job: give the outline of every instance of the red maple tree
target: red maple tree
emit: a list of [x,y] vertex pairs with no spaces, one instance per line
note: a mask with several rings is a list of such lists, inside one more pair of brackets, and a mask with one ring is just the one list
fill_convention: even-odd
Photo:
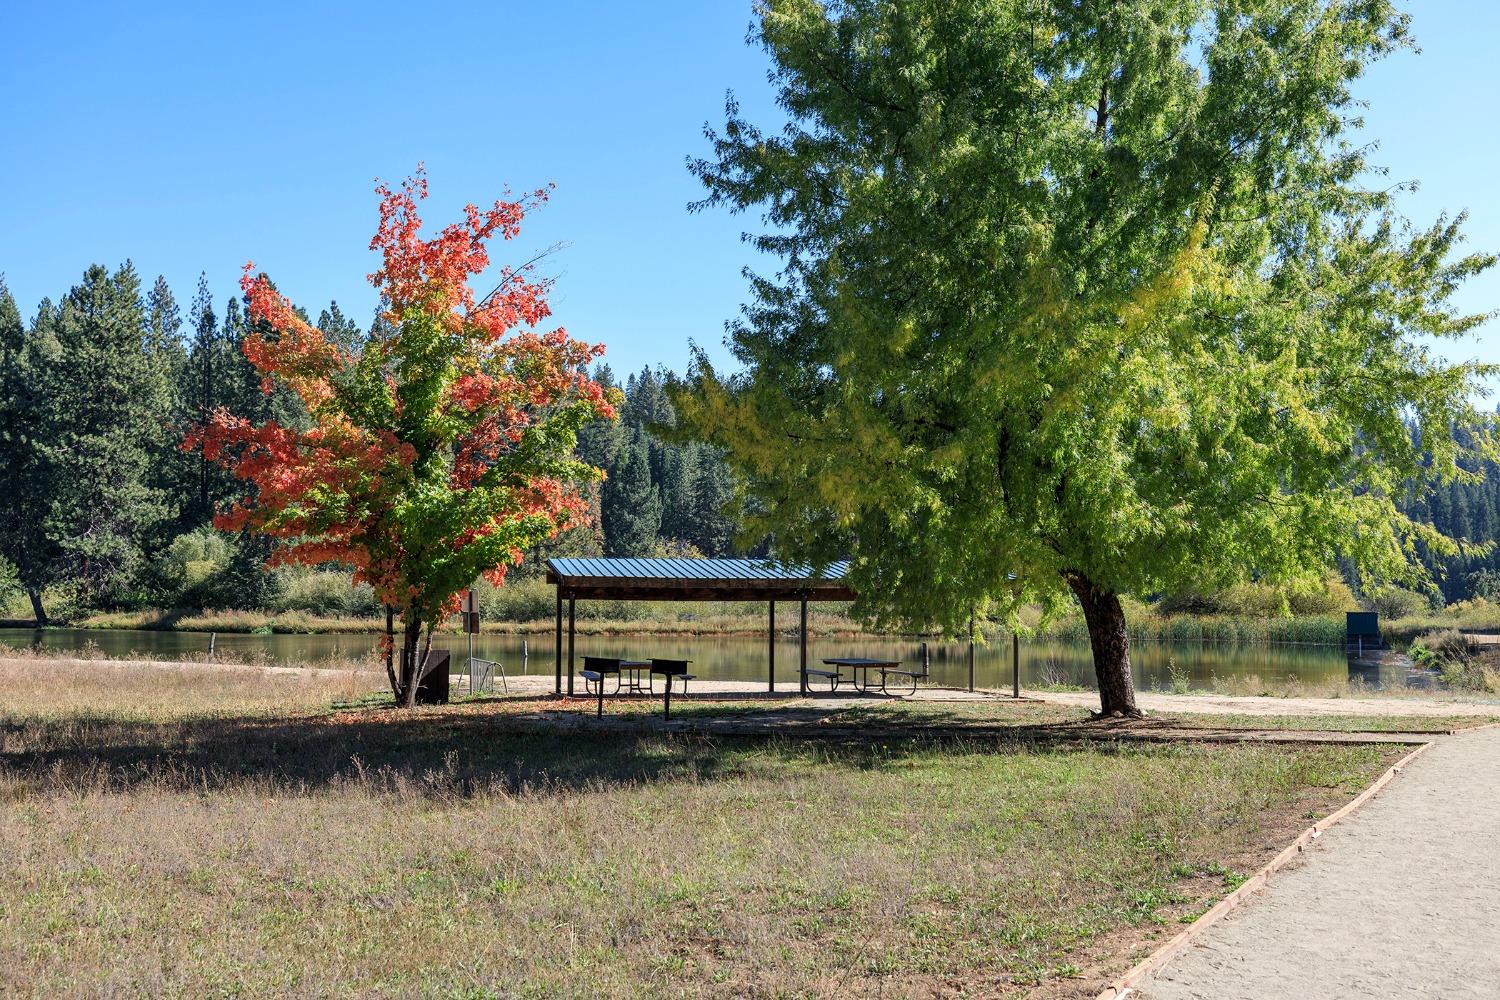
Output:
[[[587,371],[604,347],[572,339],[564,329],[536,330],[551,315],[546,298],[551,283],[534,275],[535,263],[500,269],[495,290],[478,300],[468,281],[490,268],[488,241],[514,239],[526,214],[547,200],[547,188],[483,209],[468,204],[464,219],[424,240],[417,205],[428,193],[421,167],[397,189],[379,184],[380,224],[369,246],[381,253],[381,266],[368,278],[381,294],[388,323],[355,349],[344,349],[307,321],[250,263],[241,281],[251,316],[266,331],[246,336],[244,350],[268,393],[279,382],[299,396],[311,421],[308,430],[270,422],[257,426],[222,410],[188,433],[183,449],[198,449],[249,485],[248,497],[215,516],[220,529],[256,531],[280,540],[271,564],[346,564],[357,581],[369,582],[386,611],[385,666],[397,704],[411,705],[427,672],[433,628],[457,610],[460,593],[481,575],[499,585],[527,548],[588,520],[585,488],[603,473],[574,456],[577,432],[588,422],[616,416],[612,402]],[[395,655],[395,619],[402,623],[399,661]]]

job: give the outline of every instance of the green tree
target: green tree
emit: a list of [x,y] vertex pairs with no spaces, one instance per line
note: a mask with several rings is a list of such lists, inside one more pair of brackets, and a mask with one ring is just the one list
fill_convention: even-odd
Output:
[[55,548],[49,582],[69,584],[84,603],[118,599],[130,587],[142,561],[141,542],[163,522],[166,513],[161,495],[147,484],[153,458],[170,429],[166,417],[170,395],[166,371],[154,346],[137,274],[129,261],[112,275],[101,266],[92,266],[62,301],[54,329],[59,351],[40,379],[48,399],[39,457],[46,467],[48,510],[36,526]]
[[320,313],[317,326],[329,341],[346,351],[355,352],[359,349],[364,338],[363,333],[356,322],[342,313],[336,301],[331,301],[329,306]]
[[732,511],[735,495],[732,473],[711,448],[697,447],[688,454],[695,468],[690,479],[689,502],[691,511],[689,533],[683,536],[707,556],[721,557],[731,554],[737,527]]
[[609,469],[602,491],[602,513],[605,556],[637,556],[649,553],[657,540],[662,514],[661,497],[652,482],[648,446],[644,433],[636,430],[629,444],[622,449],[614,466]]
[[194,477],[197,461],[183,454],[177,446],[177,428],[184,427],[196,414],[189,413],[187,399],[191,372],[188,352],[182,336],[182,317],[176,299],[164,277],[159,275],[146,301],[147,350],[153,357],[167,380],[169,400],[166,412],[173,432],[160,435],[155,439],[148,479],[149,485],[160,492],[172,513],[173,525],[180,529],[192,506]]
[[755,32],[769,54],[786,128],[762,132],[731,103],[711,156],[691,165],[709,192],[699,205],[762,210],[767,227],[753,242],[784,265],[774,277],[754,277],[751,301],[730,336],[743,373],[721,378],[700,354],[692,393],[678,394],[679,416],[725,451],[758,501],[756,525],[785,555],[822,564],[848,554],[860,609],[878,624],[964,629],[970,616],[1015,622],[1021,606],[1038,601],[1054,614],[1074,595],[1087,621],[1104,713],[1137,715],[1121,595],[1216,589],[1252,576],[1274,582],[1316,578],[1341,554],[1377,577],[1408,577],[1414,543],[1451,555],[1458,546],[1397,509],[1409,482],[1468,480],[1458,461],[1466,449],[1492,452],[1469,401],[1489,368],[1444,362],[1425,343],[1470,332],[1480,320],[1450,306],[1451,292],[1493,258],[1458,255],[1458,219],[1415,230],[1402,220],[1349,133],[1357,111],[1349,87],[1371,61],[1408,44],[1407,19],[1385,0],[1147,0],[1125,5],[1047,0],[763,0]]
[[44,301],[29,331],[23,323],[12,295],[0,277],[0,454],[5,455],[0,467],[0,556],[12,566],[18,585],[28,594],[37,625],[46,624],[48,618],[43,601],[43,589],[49,582],[55,547],[38,529],[47,513],[51,485],[41,449],[47,403],[39,378],[55,354],[50,333],[53,310],[50,301]]

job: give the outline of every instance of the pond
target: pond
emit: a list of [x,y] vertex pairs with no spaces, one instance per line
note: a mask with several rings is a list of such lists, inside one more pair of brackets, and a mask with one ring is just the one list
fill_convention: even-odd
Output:
[[[1134,645],[1132,659],[1137,685],[1144,690],[1171,690],[1175,685],[1207,690],[1228,683],[1234,690],[1295,680],[1322,689],[1356,679],[1367,688],[1422,682],[1409,676],[1401,657],[1382,665],[1354,666],[1337,646],[1144,642]],[[767,643],[765,638],[637,634],[626,636],[577,636],[576,655],[686,658],[694,661],[693,673],[708,679],[763,680],[767,677]],[[206,633],[126,630],[0,629],[0,644],[68,651],[96,645],[105,655],[123,657],[133,653],[168,659],[199,659],[208,648]],[[261,657],[275,662],[302,664],[366,656],[374,650],[376,638],[368,634],[266,635],[224,633],[216,637],[216,650],[238,657]],[[1023,639],[1019,649],[1022,687],[1062,684],[1093,687],[1093,671],[1089,647],[1082,641]],[[553,672],[553,640],[550,633],[532,636],[484,635],[476,639],[475,655],[503,662],[509,674]],[[812,638],[809,663],[832,656],[879,656],[918,662],[918,641],[893,638]],[[1009,688],[1011,681],[1011,645],[1006,637],[975,650],[975,681],[980,687]],[[962,686],[968,683],[967,644],[930,644],[934,684]],[[796,637],[783,637],[776,645],[777,683],[796,684],[798,651]],[[439,636],[435,644],[461,658],[466,648],[463,636]]]

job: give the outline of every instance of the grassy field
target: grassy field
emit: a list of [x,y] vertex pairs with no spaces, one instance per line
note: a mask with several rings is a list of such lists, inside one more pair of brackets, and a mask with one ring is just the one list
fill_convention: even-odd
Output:
[[[646,718],[602,728],[575,705],[510,701],[404,713],[346,702],[380,685],[376,675],[68,666],[38,658],[0,663],[7,695],[0,739],[0,834],[8,845],[0,880],[0,993],[27,996],[788,996],[1089,995],[1136,954],[1220,897],[1306,823],[1346,800],[1393,759],[1382,748],[1065,745],[885,734],[868,740],[713,739],[671,732]],[[1074,711],[1008,705],[1016,721],[1076,720]]]

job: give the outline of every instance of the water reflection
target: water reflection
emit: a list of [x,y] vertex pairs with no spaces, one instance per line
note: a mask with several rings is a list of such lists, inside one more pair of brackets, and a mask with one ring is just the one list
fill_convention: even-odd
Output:
[[[1404,657],[1351,663],[1341,648],[1328,646],[1143,643],[1134,645],[1132,659],[1138,687],[1149,690],[1265,685],[1269,689],[1293,680],[1307,686],[1332,687],[1355,680],[1367,688],[1408,683]],[[578,636],[575,656],[594,655],[640,657],[659,656],[694,660],[694,674],[712,679],[767,680],[769,644],[765,638],[706,636]],[[201,657],[207,651],[208,635],[201,633],[116,630],[0,630],[0,643],[67,651],[93,644],[112,657],[135,654],[174,659]],[[368,655],[375,648],[373,635],[269,635],[219,634],[215,646],[222,653],[303,664]],[[1053,640],[1022,640],[1020,660],[1021,685],[1064,684],[1093,687],[1093,668],[1087,643]],[[528,637],[485,635],[476,641],[476,655],[503,661],[508,672],[552,673],[553,637],[544,634]],[[918,662],[918,641],[878,638],[813,638],[808,658],[872,655]],[[1009,688],[1011,681],[1011,644],[1006,636],[990,645],[978,647],[975,657],[975,682],[980,687]],[[930,645],[934,684],[961,686],[968,684],[968,645],[934,643]],[[775,646],[777,684],[796,684],[799,649],[794,637],[782,637]],[[435,643],[461,657],[466,647],[462,636],[439,636]]]

